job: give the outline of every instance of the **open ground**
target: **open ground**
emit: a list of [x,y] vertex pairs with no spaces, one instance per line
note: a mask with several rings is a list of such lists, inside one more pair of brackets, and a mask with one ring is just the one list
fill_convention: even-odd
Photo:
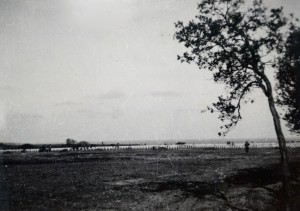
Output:
[[[248,155],[241,149],[190,149],[156,150],[110,150],[68,152],[20,153],[9,153],[0,155],[1,169],[1,195],[2,209],[13,210],[280,210],[282,205],[279,159],[278,149],[251,149]],[[290,163],[293,195],[290,201],[292,210],[300,210],[300,148],[290,149]]]

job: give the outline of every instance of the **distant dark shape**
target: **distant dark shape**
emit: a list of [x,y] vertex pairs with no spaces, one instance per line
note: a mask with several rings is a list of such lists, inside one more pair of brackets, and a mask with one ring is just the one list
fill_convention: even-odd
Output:
[[287,107],[287,111],[284,115],[284,119],[285,119],[290,130],[292,132],[300,134],[300,30],[298,27],[296,30],[291,32],[286,42],[286,49],[284,55],[280,58],[279,69],[276,76],[278,80],[277,88],[278,98],[277,102],[279,105]]
[[249,151],[250,144],[247,140],[244,145],[245,147],[245,152],[248,153]]
[[79,145],[78,145],[76,140],[68,138],[66,141],[66,145],[67,147],[71,147],[73,150],[74,151],[78,151],[79,149]]
[[62,149],[62,150],[59,151],[61,152],[68,152],[70,150],[66,149]]
[[45,146],[47,145],[43,145],[39,148],[39,152],[51,152],[51,145]]
[[4,150],[8,149],[8,146],[6,144],[2,143],[0,143],[0,150]]
[[68,146],[72,146],[76,144],[78,142],[76,140],[68,138],[67,140],[66,138],[66,145]]
[[161,147],[157,146],[158,147],[153,146],[152,149],[153,150],[167,150],[169,148],[165,147]]
[[226,141],[227,145],[234,146],[236,144],[232,141],[227,141],[227,143]]
[[176,145],[185,145],[187,143],[183,142],[177,142]]
[[79,147],[80,147],[84,149],[84,150],[88,150],[90,148],[90,144],[86,141],[81,141],[77,144],[78,146]]
[[25,144],[21,145],[21,147],[22,151],[20,152],[25,152],[29,149],[33,149],[35,147],[31,144]]
[[274,90],[266,71],[271,69],[275,72],[282,71],[279,64],[278,55],[283,57],[286,46],[285,43],[287,36],[281,32],[289,28],[290,31],[295,31],[295,26],[283,13],[283,8],[278,8],[268,9],[262,4],[262,0],[252,0],[253,5],[245,9],[243,0],[202,0],[198,7],[198,15],[191,21],[186,24],[180,21],[175,24],[177,31],[174,37],[187,48],[187,51],[177,58],[182,62],[195,63],[200,70],[208,70],[212,72],[214,81],[225,85],[227,92],[223,92],[218,98],[217,102],[206,108],[212,113],[217,112],[220,120],[225,124],[220,128],[219,136],[226,135],[242,119],[241,112],[241,107],[243,103],[254,102],[249,95],[255,89],[260,89],[264,94],[268,102],[272,116],[279,145],[281,160],[283,175],[284,173],[283,185],[286,197],[288,197],[290,192],[289,178],[288,155],[285,138],[282,131],[279,115],[275,106],[275,102],[273,94]]

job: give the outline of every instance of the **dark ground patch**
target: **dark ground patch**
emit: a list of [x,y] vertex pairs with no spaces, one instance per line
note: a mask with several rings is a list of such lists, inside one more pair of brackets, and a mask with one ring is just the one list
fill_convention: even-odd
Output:
[[[4,161],[1,167],[2,181],[10,193],[9,204],[9,210],[123,210],[155,210],[155,206],[162,210],[172,210],[172,206],[178,205],[186,201],[200,204],[209,200],[205,197],[209,195],[217,202],[220,198],[220,191],[230,191],[235,188],[242,187],[250,188],[280,181],[279,174],[274,173],[278,162],[278,151],[271,149],[253,149],[249,155],[243,154],[243,150],[212,150],[191,149],[187,150],[137,151],[133,150],[82,152],[52,153],[25,153],[0,155],[0,160]],[[291,151],[292,162],[291,169],[294,176],[299,178],[300,158],[300,149]],[[124,183],[124,185],[114,185],[119,181],[127,181],[129,180],[144,181],[136,183]],[[223,172],[226,177],[224,182],[217,180],[219,175],[216,170]],[[189,203],[186,203],[186,210],[190,210]],[[156,199],[161,199],[161,203]],[[294,185],[295,189],[299,188]]]
[[157,182],[147,183],[140,185],[140,187],[142,191],[151,192],[161,192],[171,190],[180,190],[186,193],[186,195],[193,195],[200,198],[208,194],[212,194],[215,192],[215,188],[213,184],[208,183],[204,182],[192,181],[185,182],[181,181],[167,181],[163,182]]
[[[281,168],[279,164],[272,164],[274,165],[269,165],[264,167],[244,169],[238,170],[237,174],[234,175],[229,177],[225,178],[225,182],[230,184],[241,185],[249,185],[258,187],[259,186],[264,186],[275,183],[279,181],[281,181],[282,177]],[[299,162],[289,163],[290,168],[291,178],[292,181],[300,176],[300,164]]]

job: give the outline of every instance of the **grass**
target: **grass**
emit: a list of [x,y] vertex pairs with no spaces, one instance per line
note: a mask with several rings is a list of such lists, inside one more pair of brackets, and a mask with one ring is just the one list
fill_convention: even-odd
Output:
[[[2,163],[0,174],[3,187],[2,196],[8,197],[7,204],[10,210],[177,210],[224,210],[228,209],[237,210],[256,210],[260,199],[265,209],[280,209],[280,169],[278,165],[279,159],[277,149],[253,149],[246,155],[242,149],[228,150],[182,149],[180,150],[136,150],[61,152],[29,153],[13,153],[0,155]],[[300,177],[300,149],[291,149],[291,165],[292,179],[297,182]],[[294,182],[293,190],[294,198],[300,195],[299,184]],[[254,198],[261,194],[261,199]]]

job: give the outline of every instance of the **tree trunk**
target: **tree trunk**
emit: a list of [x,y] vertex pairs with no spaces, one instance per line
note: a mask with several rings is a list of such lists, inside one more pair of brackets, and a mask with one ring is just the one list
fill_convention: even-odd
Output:
[[283,134],[280,122],[280,118],[276,109],[272,92],[271,90],[269,93],[268,99],[269,105],[273,119],[276,133],[279,145],[280,154],[281,158],[281,162],[283,181],[283,189],[286,202],[289,199],[290,195],[290,173],[288,163],[288,151],[286,146],[286,142]]

